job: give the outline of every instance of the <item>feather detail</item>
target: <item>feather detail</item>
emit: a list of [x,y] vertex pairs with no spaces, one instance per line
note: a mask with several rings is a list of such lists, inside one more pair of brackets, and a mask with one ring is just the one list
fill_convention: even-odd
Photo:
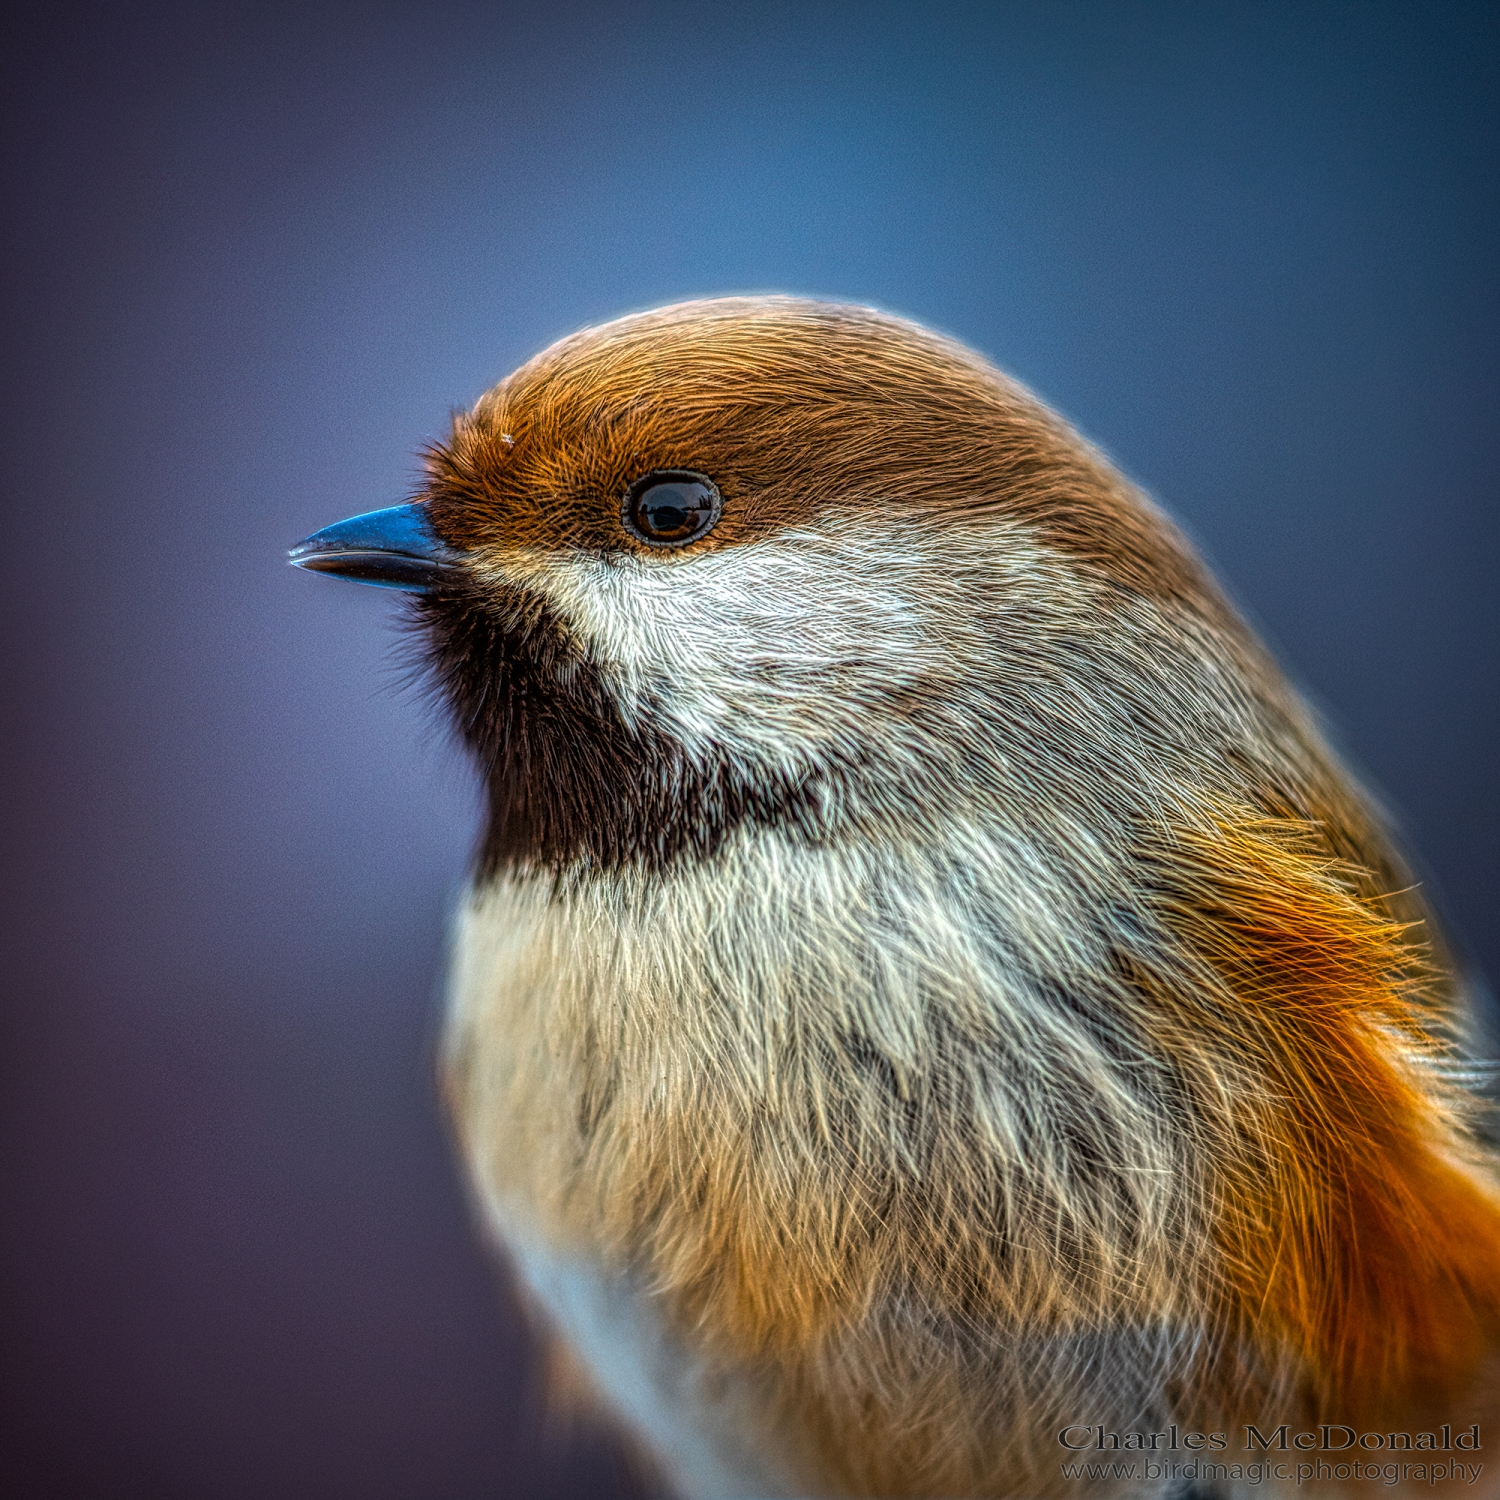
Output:
[[1195,1085],[1199,1110],[1215,1131],[1217,1227],[1235,1322],[1264,1346],[1295,1351],[1314,1420],[1372,1424],[1426,1410],[1457,1410],[1500,1331],[1500,1192],[1471,1135],[1473,1103],[1445,1080],[1445,1047],[1430,1028],[1431,984],[1421,925],[1394,921],[1356,893],[1363,874],[1332,858],[1318,824],[1224,809],[1206,826],[1179,829],[1160,847],[1158,910],[1181,944],[1169,966],[1136,965],[1135,976],[1164,1022],[1159,1034]]

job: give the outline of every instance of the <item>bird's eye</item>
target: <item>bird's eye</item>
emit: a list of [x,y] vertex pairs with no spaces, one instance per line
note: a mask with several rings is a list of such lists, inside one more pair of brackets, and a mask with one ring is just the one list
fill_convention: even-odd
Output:
[[658,470],[636,479],[627,489],[622,513],[625,526],[638,539],[656,547],[677,547],[698,539],[714,526],[721,514],[722,502],[717,486],[704,475],[689,470]]

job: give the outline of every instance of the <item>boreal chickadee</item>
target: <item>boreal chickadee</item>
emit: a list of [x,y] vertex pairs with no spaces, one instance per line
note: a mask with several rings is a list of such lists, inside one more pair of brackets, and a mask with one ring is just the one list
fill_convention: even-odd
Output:
[[1171,1491],[1177,1471],[1085,1475],[1057,1434],[1289,1431],[1461,1429],[1495,1414],[1500,1323],[1500,1189],[1462,1057],[1468,1002],[1392,844],[1284,681],[1173,526],[1092,448],[1022,388],[960,345],[871,309],[761,297],[682,303],[563,339],[499,384],[432,450],[420,499],[319,531],[292,554],[301,566],[412,591],[432,671],[488,788],[488,815],[470,893],[457,920],[443,1067],[454,1123],[482,1210],[554,1334],[578,1356],[606,1402],[686,1495],[1103,1496]]

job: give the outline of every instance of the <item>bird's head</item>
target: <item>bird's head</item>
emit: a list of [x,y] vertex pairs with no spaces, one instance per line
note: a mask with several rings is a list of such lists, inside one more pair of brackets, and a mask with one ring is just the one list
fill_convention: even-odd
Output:
[[482,865],[569,869],[652,868],[710,853],[749,825],[819,842],[848,827],[916,826],[975,801],[1096,795],[1123,722],[1149,740],[1184,689],[1174,665],[1190,638],[1220,633],[1227,617],[1203,571],[1172,529],[1090,446],[1023,389],[959,344],[872,309],[767,296],[684,303],[587,330],[554,345],[496,386],[428,454],[428,481],[418,501],[326,528],[293,551],[302,566],[414,592],[437,680],[488,781],[492,815]]

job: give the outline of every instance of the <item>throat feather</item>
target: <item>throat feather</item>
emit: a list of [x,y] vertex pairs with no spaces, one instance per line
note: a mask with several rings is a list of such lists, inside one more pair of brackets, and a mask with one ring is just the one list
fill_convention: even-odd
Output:
[[815,840],[823,834],[825,798],[814,778],[750,772],[719,753],[690,753],[670,732],[625,717],[599,664],[582,648],[552,605],[531,590],[513,585],[500,597],[460,581],[414,602],[427,671],[483,777],[489,807],[476,870],[481,882],[507,870],[547,870],[559,876],[632,868],[660,872],[679,863],[712,857],[746,822],[776,827],[792,835]]

